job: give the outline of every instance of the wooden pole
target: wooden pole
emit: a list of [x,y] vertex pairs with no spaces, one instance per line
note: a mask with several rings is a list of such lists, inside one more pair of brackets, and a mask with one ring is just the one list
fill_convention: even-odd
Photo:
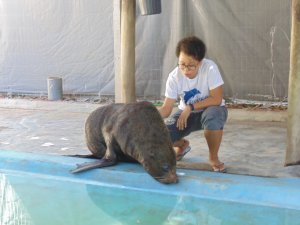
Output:
[[121,90],[122,88],[121,95],[121,103],[129,103],[137,101],[136,100],[135,85],[135,24],[136,4],[135,0],[122,0],[121,9],[121,55],[120,64]]
[[286,155],[285,166],[300,164],[300,0],[292,0],[292,16],[291,37],[290,60],[289,88],[288,93],[288,112],[287,135],[287,148]]
[[120,65],[121,39],[120,34],[121,36],[121,0],[113,0],[113,8],[114,6],[113,15],[113,21],[114,41],[114,61],[115,75],[114,79],[115,83],[115,102],[117,103],[121,103],[121,84]]

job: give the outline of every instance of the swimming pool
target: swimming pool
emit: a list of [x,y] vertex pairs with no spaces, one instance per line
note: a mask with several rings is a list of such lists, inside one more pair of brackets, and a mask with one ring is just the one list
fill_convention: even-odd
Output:
[[146,173],[139,164],[133,164],[121,163],[116,166],[93,170],[78,174],[68,173],[76,164],[84,162],[88,159],[49,155],[42,155],[19,152],[0,151],[0,224],[57,225],[69,225],[84,224],[88,225],[105,224],[178,224],[240,225],[257,224],[300,225],[300,179],[294,178],[268,178],[223,174],[204,171],[178,170],[179,178],[179,184],[166,185],[159,183]]

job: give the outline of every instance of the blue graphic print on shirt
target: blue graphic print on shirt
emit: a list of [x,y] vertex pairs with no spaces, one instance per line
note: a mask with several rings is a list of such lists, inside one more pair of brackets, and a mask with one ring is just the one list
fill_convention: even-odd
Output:
[[185,104],[187,104],[189,100],[198,94],[201,94],[201,92],[195,88],[189,91],[184,91],[184,100]]

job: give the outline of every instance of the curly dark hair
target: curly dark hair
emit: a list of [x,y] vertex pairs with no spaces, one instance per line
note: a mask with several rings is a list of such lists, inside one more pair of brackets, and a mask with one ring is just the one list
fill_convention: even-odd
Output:
[[204,58],[206,51],[206,47],[203,41],[197,37],[195,36],[190,36],[192,37],[188,37],[184,38],[178,42],[176,49],[176,55],[178,58],[181,52],[193,57],[197,60],[200,61]]

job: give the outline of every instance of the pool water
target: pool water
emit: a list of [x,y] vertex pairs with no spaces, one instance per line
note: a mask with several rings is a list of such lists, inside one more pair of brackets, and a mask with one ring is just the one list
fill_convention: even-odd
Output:
[[113,186],[102,186],[95,184],[87,184],[61,179],[55,179],[55,177],[43,177],[33,174],[2,174],[0,176],[2,206],[1,219],[2,224],[55,225],[69,225],[129,224],[190,224],[229,225],[250,225],[272,224],[285,225],[299,224],[300,211],[275,207],[267,207],[216,200],[193,198],[193,196],[183,195],[178,196],[171,193],[168,195],[164,193],[152,192]]

